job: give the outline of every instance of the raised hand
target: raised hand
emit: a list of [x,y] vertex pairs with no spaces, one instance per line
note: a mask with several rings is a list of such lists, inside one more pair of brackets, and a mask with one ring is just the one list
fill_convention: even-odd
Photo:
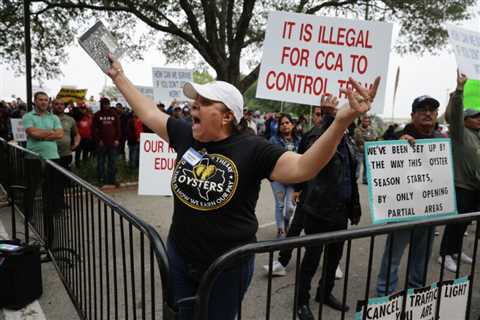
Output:
[[109,52],[108,57],[109,61],[111,62],[111,66],[107,71],[107,75],[111,77],[113,81],[119,75],[123,73],[123,69],[119,61],[110,53]]
[[322,95],[321,100],[320,107],[336,108],[338,104],[338,98],[329,94],[324,94],[326,95]]
[[462,73],[457,69],[457,90],[459,90],[463,91],[465,84],[468,79],[466,75]]
[[346,94],[349,103],[349,107],[340,109],[337,115],[337,120],[345,120],[350,122],[361,114],[365,113],[369,111],[376,95],[380,82],[381,77],[377,77],[374,82],[370,89],[364,87],[350,77],[349,81],[353,88],[342,89],[342,92]]

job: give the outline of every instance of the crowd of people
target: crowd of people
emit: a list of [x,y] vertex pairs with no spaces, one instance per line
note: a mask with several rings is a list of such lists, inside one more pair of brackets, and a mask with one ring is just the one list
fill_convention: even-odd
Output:
[[[72,143],[69,147],[68,155],[73,157],[65,167],[69,169],[73,163],[78,169],[91,159],[96,159],[98,168],[97,179],[101,185],[119,185],[117,175],[118,159],[127,160],[130,168],[138,170],[139,162],[139,145],[141,132],[154,132],[143,124],[131,109],[118,102],[114,104],[107,97],[102,97],[99,102],[100,110],[94,113],[87,101],[67,102],[49,97],[47,110],[66,119],[62,123],[76,124],[72,128],[77,136],[68,137]],[[316,117],[313,113],[298,116],[288,113],[268,112],[264,113],[244,108],[242,118],[238,124],[239,129],[264,138],[275,144],[279,144],[291,151],[297,151],[301,136],[312,127]],[[276,219],[279,237],[285,236],[286,232],[285,222],[293,215],[294,205],[291,200],[293,188],[272,182],[272,188],[276,201]],[[27,104],[19,98],[9,101],[0,101],[0,137],[8,141],[14,139],[10,119],[22,119],[27,112]],[[162,102],[156,105],[157,109],[175,118],[191,124],[192,120],[190,113],[191,103],[173,101],[167,108]],[[378,129],[368,125],[368,136],[364,134],[365,130],[355,136],[357,144],[355,148],[357,157],[363,158],[362,145],[364,140],[370,140],[378,138]],[[282,127],[281,122],[285,117],[290,124]],[[349,128],[353,137],[356,125]],[[289,138],[286,142],[283,137],[286,131]],[[364,117],[365,121],[369,121],[370,117]],[[65,144],[58,147],[65,149]]]
[[[116,176],[117,157],[126,158],[132,168],[138,168],[140,133],[154,132],[169,142],[179,155],[172,179],[174,198],[174,213],[167,246],[175,284],[176,300],[194,295],[200,277],[214,259],[235,246],[254,241],[257,228],[255,207],[262,178],[270,179],[275,202],[275,219],[278,238],[341,230],[360,223],[361,211],[358,183],[367,184],[364,144],[369,141],[405,139],[412,145],[418,139],[452,137],[457,204],[459,213],[478,211],[480,186],[480,111],[472,109],[463,110],[463,89],[467,78],[458,73],[456,91],[452,93],[445,116],[451,127],[447,136],[438,125],[438,99],[425,95],[414,99],[411,108],[411,122],[404,126],[392,123],[385,131],[372,125],[371,117],[366,114],[375,96],[378,80],[370,91],[350,80],[355,90],[347,90],[349,105],[338,112],[336,97],[323,96],[319,105],[313,108],[310,115],[302,115],[296,119],[289,113],[262,113],[244,107],[241,93],[230,84],[218,81],[203,85],[188,83],[184,88],[185,95],[194,101],[189,103],[172,102],[167,109],[163,103],[155,104],[133,87],[124,74],[119,63],[113,58],[109,74],[132,108],[127,108],[118,102],[114,107],[108,98],[100,98],[100,110],[95,113],[82,101],[73,106],[57,99],[51,99],[43,92],[37,92],[34,97],[35,109],[27,113],[26,104],[18,99],[11,102],[0,101],[0,138],[12,140],[10,118],[22,118],[27,135],[27,148],[69,169],[73,161],[79,168],[90,158],[97,157],[98,178],[101,183],[119,185]],[[409,231],[399,231],[388,236],[377,280],[377,294],[384,297],[397,289],[399,264],[406,247],[410,243],[413,257],[410,261],[409,286],[415,288],[424,286],[426,267],[431,254],[433,235],[430,229],[415,229],[412,243]],[[211,319],[234,319],[238,302],[243,296],[252,278],[254,257],[247,257],[239,265],[231,268],[216,281],[212,299],[217,307],[211,309]],[[350,308],[333,296],[332,292],[343,252],[343,242],[324,247],[328,262],[314,299],[340,311],[346,311]],[[313,247],[307,249],[302,259],[298,295],[298,315],[301,320],[314,320],[309,304],[312,279],[318,268],[323,248]],[[465,223],[446,226],[438,259],[448,271],[456,272],[460,262],[471,263],[472,259],[461,251]],[[278,276],[285,275],[292,251],[281,251],[270,272]],[[210,190],[211,201],[204,201],[200,186],[208,184],[188,185],[184,181],[202,180],[213,177],[209,185],[223,186]],[[186,307],[182,319],[190,319],[192,310]],[[215,175],[221,167],[222,180]],[[217,215],[201,214],[213,210]],[[193,177],[182,178],[191,173]]]

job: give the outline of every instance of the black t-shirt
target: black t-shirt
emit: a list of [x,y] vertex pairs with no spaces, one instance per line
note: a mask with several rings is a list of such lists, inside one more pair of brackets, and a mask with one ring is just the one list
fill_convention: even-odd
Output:
[[[282,148],[272,144],[257,135],[235,134],[221,141],[202,143],[193,138],[191,125],[181,120],[169,118],[167,128],[170,144],[177,152],[177,162],[172,178],[171,185],[174,197],[174,212],[169,237],[184,259],[190,264],[203,271],[220,255],[233,248],[256,240],[255,235],[258,228],[258,222],[255,215],[255,209],[259,193],[261,179],[269,177],[279,157],[286,151]],[[198,163],[186,161],[184,155],[191,147],[202,156]]]

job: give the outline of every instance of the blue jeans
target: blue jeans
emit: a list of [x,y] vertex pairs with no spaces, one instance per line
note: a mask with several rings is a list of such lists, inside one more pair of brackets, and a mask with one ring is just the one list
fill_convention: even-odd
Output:
[[129,149],[129,164],[130,168],[138,168],[139,166],[139,145],[138,143],[136,144],[130,144],[128,145]]
[[[366,157],[365,153],[363,153],[362,160],[362,182],[363,184],[367,184],[367,169],[366,164],[367,166]],[[360,165],[358,164],[357,166],[359,167]]]
[[275,200],[275,217],[277,228],[281,229],[285,229],[285,223],[288,223],[295,210],[295,206],[292,201],[292,193],[295,191],[291,185],[286,185],[272,180],[271,184]]
[[[410,230],[402,230],[393,233],[393,243],[392,240],[392,234],[388,235],[377,281],[377,294],[379,297],[391,294],[396,290],[398,281],[398,270],[401,259],[406,247],[409,243],[410,239]],[[409,264],[408,288],[420,288],[424,286],[424,272],[426,268],[426,264],[430,259],[434,236],[435,231],[433,227],[429,230],[431,228],[415,228],[412,241],[412,251]],[[389,249],[392,242],[392,250],[389,285],[386,293],[386,286],[389,257]]]
[[[215,283],[211,292],[208,308],[208,320],[234,320],[238,312],[240,305],[253,277],[254,267],[254,255],[246,260],[220,274]],[[173,293],[175,302],[181,299],[195,296],[199,285],[198,275],[193,275],[191,266],[181,257],[175,248],[171,240],[167,241],[167,251],[170,263],[171,271],[171,277],[173,280]],[[192,302],[188,301],[178,306],[179,308],[178,320],[189,320],[193,319],[194,311],[194,306]]]
[[[97,148],[97,154],[98,174],[99,180],[106,183],[112,184],[116,183],[116,170],[117,148],[114,146],[108,146],[104,145]],[[105,177],[105,160],[107,160],[107,177]]]

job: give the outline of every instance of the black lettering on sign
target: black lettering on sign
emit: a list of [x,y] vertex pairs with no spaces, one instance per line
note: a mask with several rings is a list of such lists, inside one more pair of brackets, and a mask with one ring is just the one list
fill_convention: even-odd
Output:
[[379,204],[387,202],[386,201],[386,199],[387,195],[378,195],[378,202]]
[[389,209],[387,210],[387,214],[389,218],[397,217],[410,216],[414,216],[415,214],[414,209],[412,208],[397,208],[395,209]]
[[448,165],[449,164],[448,161],[447,157],[433,157],[435,158],[430,158],[429,161],[430,166]]
[[426,205],[424,212],[425,213],[435,213],[443,211],[443,204],[441,203],[439,204],[432,204]]
[[419,183],[432,182],[432,181],[429,174],[427,173],[425,174],[420,174],[408,175],[407,178],[407,183],[410,184],[415,183]]
[[386,150],[385,146],[372,146],[367,149],[367,154],[369,155],[386,154]]
[[392,153],[395,154],[401,154],[408,153],[408,145],[392,145]]
[[391,162],[391,168],[403,168],[404,166],[404,160],[393,160],[389,161]]
[[379,160],[377,161],[371,161],[370,160],[372,169],[384,169],[385,167],[384,161],[383,160]]
[[409,166],[410,167],[418,167],[422,166],[422,162],[420,158],[416,159],[410,159],[408,160]]
[[375,187],[381,187],[394,185],[398,185],[402,182],[401,181],[399,176],[395,177],[379,178],[374,178],[373,181]]

